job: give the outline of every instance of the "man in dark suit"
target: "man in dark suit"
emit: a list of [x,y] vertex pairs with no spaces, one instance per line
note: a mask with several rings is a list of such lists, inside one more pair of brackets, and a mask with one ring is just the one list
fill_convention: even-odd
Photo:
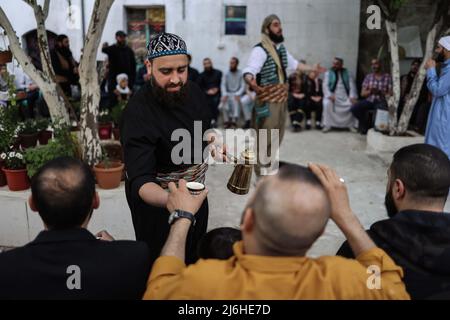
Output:
[[0,254],[0,299],[140,299],[143,294],[150,269],[148,248],[145,243],[130,241],[104,241],[105,232],[97,238],[86,229],[94,209],[99,208],[99,197],[95,189],[95,179],[89,167],[76,159],[63,157],[51,161],[44,165],[32,179],[29,205],[32,210],[38,212],[46,229],[38,234],[35,240],[23,247],[11,250]]

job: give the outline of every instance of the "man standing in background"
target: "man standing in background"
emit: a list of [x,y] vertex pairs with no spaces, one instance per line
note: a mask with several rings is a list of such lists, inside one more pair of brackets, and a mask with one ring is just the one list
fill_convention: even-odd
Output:
[[127,74],[129,81],[129,87],[133,88],[136,76],[136,62],[134,52],[127,44],[126,39],[127,35],[122,31],[116,31],[116,44],[110,46],[106,43],[103,44],[102,52],[107,54],[109,63],[108,84],[108,91],[110,95],[111,102],[111,106],[114,106],[116,102],[116,98],[114,92],[117,84],[116,79],[117,75],[123,73]]
[[213,68],[212,62],[210,58],[203,59],[204,71],[200,74],[198,79],[198,83],[200,87],[206,94],[209,108],[212,115],[211,126],[213,128],[217,127],[218,114],[219,116],[218,108],[220,101],[221,92],[220,92],[222,76],[222,72],[218,70]]
[[245,90],[245,83],[242,76],[242,71],[238,69],[239,59],[233,56],[230,61],[230,68],[228,73],[226,73],[222,81],[222,97],[221,99],[224,106],[223,110],[224,122],[224,128],[236,128],[237,122],[239,119],[241,107],[241,97]]
[[437,62],[441,62],[442,66],[440,76],[437,75],[436,68],[436,61],[432,59],[429,60],[426,65],[427,71],[427,85],[429,90],[433,96],[433,100],[425,136],[425,143],[433,145],[441,149],[450,157],[450,36],[447,36],[440,39],[436,50],[437,58]]

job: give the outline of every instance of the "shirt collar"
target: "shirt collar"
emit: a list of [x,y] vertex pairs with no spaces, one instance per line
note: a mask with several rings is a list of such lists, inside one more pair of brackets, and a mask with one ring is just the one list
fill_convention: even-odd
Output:
[[77,241],[83,241],[96,240],[95,236],[87,230],[83,228],[72,228],[74,229],[53,230],[49,230],[41,231],[35,239],[35,240],[30,243],[32,244],[49,243],[54,242]]
[[281,257],[267,256],[249,255],[244,253],[243,248],[243,241],[238,241],[240,242],[235,243],[233,247],[234,254],[238,262],[244,269],[268,273],[285,273],[297,271],[306,263],[310,260],[310,258],[304,257]]

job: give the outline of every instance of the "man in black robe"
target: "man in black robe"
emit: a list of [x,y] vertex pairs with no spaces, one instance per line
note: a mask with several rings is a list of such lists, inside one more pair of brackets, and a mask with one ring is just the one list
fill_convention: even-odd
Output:
[[[137,240],[145,241],[149,245],[152,262],[158,257],[169,233],[170,226],[168,220],[170,214],[166,209],[168,193],[165,189],[169,181],[176,182],[182,178],[188,181],[203,181],[207,166],[203,152],[208,146],[208,142],[203,140],[204,134],[210,127],[211,117],[205,95],[195,83],[188,80],[188,62],[186,46],[181,38],[173,34],[163,33],[151,40],[148,46],[148,55],[145,63],[151,78],[130,100],[124,112],[120,128],[126,171],[126,194],[131,213]],[[191,227],[186,253],[186,263],[194,263],[197,259],[197,243],[206,231],[208,219],[208,204],[206,200],[195,217],[196,221],[195,226]],[[176,138],[172,142],[172,134],[176,129],[187,130],[190,136],[190,152],[182,150],[183,161],[180,165],[172,154],[173,148],[179,144],[182,139]],[[175,158],[181,153],[175,151]]]

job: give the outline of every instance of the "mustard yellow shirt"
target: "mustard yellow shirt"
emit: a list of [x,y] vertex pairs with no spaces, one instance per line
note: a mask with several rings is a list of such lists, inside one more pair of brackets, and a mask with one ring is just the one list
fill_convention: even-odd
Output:
[[247,299],[251,300],[264,299],[410,299],[402,280],[403,272],[384,251],[378,248],[374,248],[358,256],[356,260],[333,256],[326,256],[315,259],[307,257],[279,257],[248,255],[243,253],[243,242],[237,242],[233,248],[235,255],[227,260],[199,260],[196,264],[186,267],[183,261],[173,256],[162,256],[156,260],[149,278],[147,289],[143,299]]

